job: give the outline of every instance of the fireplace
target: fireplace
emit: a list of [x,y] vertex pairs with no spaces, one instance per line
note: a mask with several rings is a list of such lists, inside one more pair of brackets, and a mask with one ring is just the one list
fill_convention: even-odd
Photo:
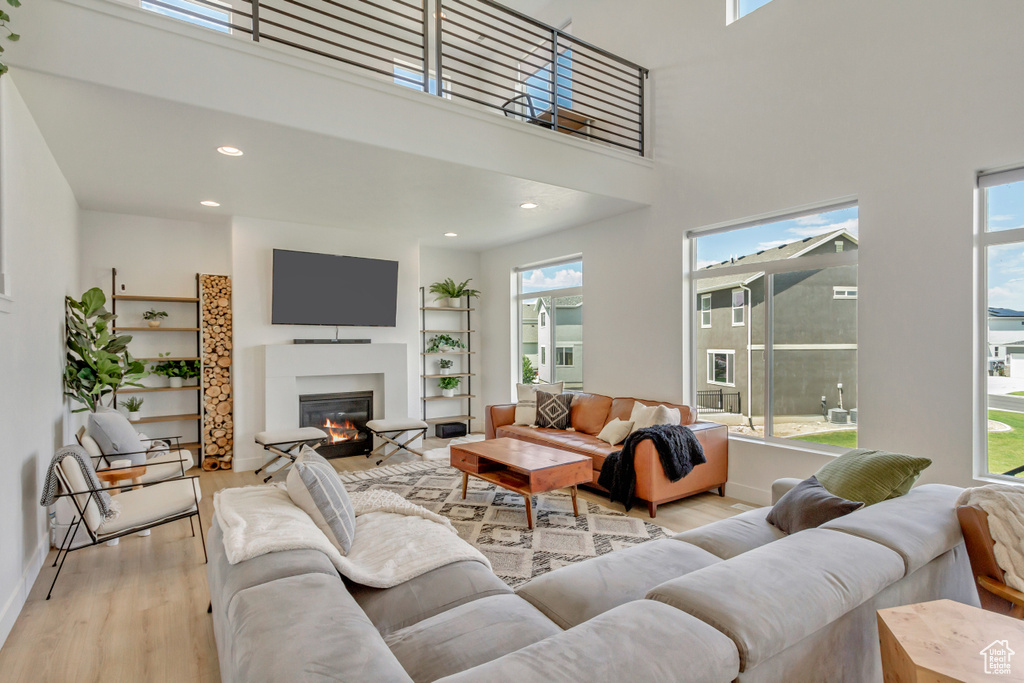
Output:
[[300,427],[318,427],[329,435],[328,443],[316,450],[323,456],[329,458],[344,457],[367,454],[372,450],[372,436],[365,426],[367,422],[373,418],[373,391],[324,394],[299,395],[300,419]]

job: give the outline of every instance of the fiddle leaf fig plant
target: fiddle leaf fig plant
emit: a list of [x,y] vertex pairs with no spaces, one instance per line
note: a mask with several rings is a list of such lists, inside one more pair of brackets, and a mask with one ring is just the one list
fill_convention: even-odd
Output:
[[[16,42],[20,39],[20,35],[16,34],[8,25],[11,17],[5,12],[0,10],[0,28],[7,31],[6,39],[11,42]],[[15,8],[20,7],[21,3],[20,0],[5,0],[10,7]],[[8,65],[4,62],[0,60],[0,76],[8,72]],[[0,55],[1,57],[5,49],[0,44]]]
[[65,300],[67,353],[64,374],[64,394],[84,405],[72,412],[96,411],[105,396],[111,395],[123,386],[141,386],[138,382],[147,375],[143,363],[133,358],[126,348],[132,337],[128,335],[117,335],[112,330],[115,316],[104,309],[106,301],[105,296],[100,288],[93,288],[84,293],[80,301],[68,295]]

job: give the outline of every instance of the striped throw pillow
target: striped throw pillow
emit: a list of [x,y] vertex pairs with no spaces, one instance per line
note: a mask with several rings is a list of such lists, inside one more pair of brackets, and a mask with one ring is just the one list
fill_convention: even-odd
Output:
[[933,462],[927,458],[876,450],[855,449],[826,464],[813,475],[828,492],[850,501],[862,502],[867,506],[906,494],[917,480],[921,472]]
[[309,515],[331,542],[344,556],[349,550],[354,538],[356,524],[354,510],[346,490],[336,471],[330,463],[306,445],[301,451],[287,477],[286,484],[288,493],[294,503]]

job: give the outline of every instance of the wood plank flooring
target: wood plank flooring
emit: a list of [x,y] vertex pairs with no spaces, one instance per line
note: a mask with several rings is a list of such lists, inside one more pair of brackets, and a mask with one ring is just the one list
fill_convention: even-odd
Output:
[[[100,546],[71,552],[50,601],[44,599],[54,573],[52,550],[11,633],[0,652],[0,683],[138,683],[212,683],[220,680],[211,617],[205,612],[209,599],[203,554],[198,535],[193,539],[187,519],[154,529],[149,537],[126,536],[117,547]],[[656,522],[674,531],[683,531],[737,514],[743,510],[732,506],[740,501],[711,494],[704,494],[659,507]],[[262,483],[252,472],[203,472],[194,468],[189,474],[201,474],[203,526],[208,527],[213,516],[212,497],[218,489]],[[370,469],[374,462],[360,456],[332,461],[340,471]],[[608,506],[608,498],[581,488],[580,497]],[[395,455],[385,465],[419,459],[411,456]],[[647,519],[643,505],[630,510],[630,516]],[[436,448],[447,443],[438,439],[427,439],[426,448]]]

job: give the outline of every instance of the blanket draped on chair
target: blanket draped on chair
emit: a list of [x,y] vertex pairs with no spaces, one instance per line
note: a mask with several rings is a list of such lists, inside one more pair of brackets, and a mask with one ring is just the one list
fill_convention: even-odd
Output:
[[[40,505],[46,507],[55,503],[59,482],[55,470],[64,458],[69,457],[76,459],[85,479],[88,488],[94,490],[102,489],[89,456],[85,449],[77,445],[71,445],[59,449],[52,458],[45,476]],[[92,500],[96,502],[104,520],[114,520],[120,513],[120,505],[112,499],[109,493],[101,491],[92,495]]]
[[994,554],[998,565],[1005,572],[1004,581],[1010,587],[1024,592],[1024,491],[1015,486],[995,484],[972,488],[964,489],[955,505],[976,505],[982,508],[988,515],[989,530],[994,542]]
[[690,428],[680,425],[658,425],[633,431],[624,441],[622,450],[611,454],[604,459],[598,481],[599,485],[608,490],[612,502],[622,502],[627,511],[631,509],[635,498],[636,476],[634,459],[636,446],[644,440],[651,440],[658,452],[662,467],[669,481],[674,482],[687,475],[695,466],[706,462],[702,446]]

